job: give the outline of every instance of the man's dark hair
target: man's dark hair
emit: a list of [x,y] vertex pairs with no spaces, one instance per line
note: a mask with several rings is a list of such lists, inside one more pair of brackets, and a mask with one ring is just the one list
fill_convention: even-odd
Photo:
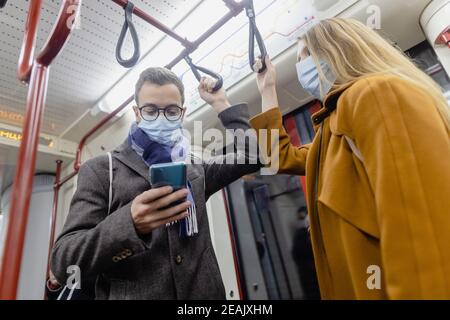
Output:
[[183,106],[185,101],[184,90],[184,86],[182,82],[175,73],[170,70],[166,68],[160,67],[152,67],[143,71],[140,75],[139,79],[136,84],[135,89],[135,100],[137,104],[139,104],[138,97],[140,91],[145,83],[149,83],[154,84],[161,86],[169,84],[173,84],[177,87],[180,92],[182,100],[182,104]]

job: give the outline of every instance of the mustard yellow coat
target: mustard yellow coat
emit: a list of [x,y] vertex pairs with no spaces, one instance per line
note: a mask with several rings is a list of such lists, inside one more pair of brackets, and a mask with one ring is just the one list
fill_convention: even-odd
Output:
[[[292,145],[282,125],[282,116],[278,108],[272,109],[252,119],[251,124],[256,129],[280,129],[280,173],[306,175],[311,237],[322,299],[450,299],[450,139],[449,134],[428,93],[408,82],[393,76],[373,76],[359,80],[340,94],[336,109],[330,113],[324,108],[313,116],[317,133],[313,143],[299,148]],[[264,146],[267,150],[270,156],[270,147]]]

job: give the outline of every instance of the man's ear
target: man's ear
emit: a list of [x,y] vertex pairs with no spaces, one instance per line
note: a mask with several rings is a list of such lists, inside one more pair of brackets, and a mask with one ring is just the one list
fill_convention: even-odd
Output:
[[141,119],[139,110],[137,106],[133,106],[133,110],[135,114],[136,119],[136,123],[139,123]]

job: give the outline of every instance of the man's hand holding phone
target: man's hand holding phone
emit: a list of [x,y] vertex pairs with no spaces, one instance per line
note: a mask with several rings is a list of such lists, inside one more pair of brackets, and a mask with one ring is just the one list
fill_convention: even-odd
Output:
[[167,224],[184,218],[188,216],[187,210],[191,204],[188,200],[171,207],[167,208],[171,203],[185,199],[188,193],[187,189],[183,188],[173,193],[173,187],[167,186],[165,187],[157,188],[153,188],[137,196],[133,201],[131,207],[131,214],[137,233],[143,235],[150,233],[151,231]]

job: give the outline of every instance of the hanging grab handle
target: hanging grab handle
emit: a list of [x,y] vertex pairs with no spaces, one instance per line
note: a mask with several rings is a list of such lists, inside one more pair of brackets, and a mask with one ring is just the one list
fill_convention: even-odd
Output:
[[[249,19],[249,60],[250,68],[254,71],[260,73],[264,72],[266,70],[266,66],[265,59],[267,55],[267,51],[265,46],[264,41],[260,33],[256,23],[256,17],[254,9],[253,0],[249,0],[245,8],[247,16]],[[260,51],[260,59],[262,64],[256,71],[255,62],[255,37]]]
[[[131,2],[129,0],[125,8],[125,21],[120,34],[116,48],[116,58],[119,64],[126,68],[130,68],[136,65],[140,57],[140,47],[139,38],[136,30],[132,21],[133,17],[134,4]],[[127,31],[129,28],[130,32],[134,46],[134,52],[132,57],[128,59],[122,58],[121,53]]]
[[216,83],[212,91],[215,92],[221,89],[223,85],[223,79],[221,75],[203,67],[195,65],[192,61],[192,60],[189,56],[185,56],[185,60],[190,67],[194,75],[199,82],[200,82],[202,77],[201,76],[199,71],[200,71],[210,76],[216,80]]

